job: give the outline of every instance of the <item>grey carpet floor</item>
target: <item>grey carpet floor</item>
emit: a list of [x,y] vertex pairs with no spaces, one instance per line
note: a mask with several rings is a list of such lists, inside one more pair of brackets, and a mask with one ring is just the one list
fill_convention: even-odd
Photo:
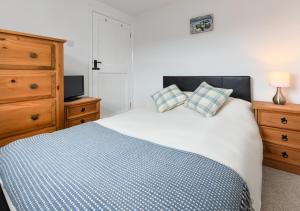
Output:
[[286,172],[267,167],[263,166],[263,177],[262,200],[262,211],[300,211],[300,176]]

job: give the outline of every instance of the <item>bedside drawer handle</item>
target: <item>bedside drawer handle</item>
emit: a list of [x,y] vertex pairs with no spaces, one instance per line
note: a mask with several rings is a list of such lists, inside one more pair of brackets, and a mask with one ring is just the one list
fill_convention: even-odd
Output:
[[31,117],[32,120],[35,121],[39,119],[39,114],[32,114]]
[[81,112],[85,112],[86,110],[87,109],[83,108],[82,107]]
[[85,120],[83,119],[82,118],[81,123],[85,123]]
[[30,85],[30,88],[33,89],[37,89],[38,88],[38,84],[34,83]]
[[34,52],[30,52],[30,58],[34,59],[38,58],[38,54]]
[[282,141],[283,141],[287,142],[288,140],[288,135],[282,135]]
[[284,118],[281,118],[281,123],[283,124],[287,124],[288,122],[287,118],[286,117],[282,117]]
[[287,152],[283,152],[281,153],[283,158],[288,158],[288,153]]

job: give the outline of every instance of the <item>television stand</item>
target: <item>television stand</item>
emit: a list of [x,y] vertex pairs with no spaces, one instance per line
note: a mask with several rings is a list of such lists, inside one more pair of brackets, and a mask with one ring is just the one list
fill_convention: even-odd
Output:
[[100,103],[101,99],[97,98],[89,97],[80,97],[79,99],[67,102],[64,103],[64,109],[65,113],[64,124],[65,128],[67,128],[78,125],[88,122],[98,120],[100,117]]

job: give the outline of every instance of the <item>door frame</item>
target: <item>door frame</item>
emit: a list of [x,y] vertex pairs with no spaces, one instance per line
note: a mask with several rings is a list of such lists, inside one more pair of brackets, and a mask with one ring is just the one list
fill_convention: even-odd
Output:
[[94,23],[94,14],[97,14],[122,23],[127,24],[130,28],[130,35],[131,39],[130,46],[130,66],[128,72],[128,93],[129,97],[128,102],[129,106],[129,110],[132,109],[133,103],[133,40],[134,38],[133,33],[133,29],[132,24],[122,20],[110,16],[98,11],[92,9],[91,14],[91,20],[92,18],[91,25],[91,35],[90,40],[91,38],[90,45],[90,54],[89,59],[90,57],[88,76],[88,80],[89,84],[88,89],[89,96],[91,96],[95,97],[93,90],[94,83],[93,80],[93,69],[92,71],[93,63],[93,49]]

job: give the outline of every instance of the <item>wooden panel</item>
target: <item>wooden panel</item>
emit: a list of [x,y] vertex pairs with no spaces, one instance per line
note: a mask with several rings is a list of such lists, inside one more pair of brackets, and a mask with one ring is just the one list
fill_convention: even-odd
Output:
[[300,151],[278,145],[268,144],[270,143],[264,143],[264,158],[278,161],[291,164],[293,165],[300,166]]
[[29,38],[17,35],[11,35],[0,32],[0,69],[44,69],[49,70],[55,68],[55,48],[52,42],[39,40],[34,38]]
[[11,34],[18,35],[26,37],[39,38],[37,39],[46,40],[53,41],[63,43],[67,41],[63,39],[56,38],[45,36],[33,34],[21,32],[11,31],[13,30],[0,29],[0,33],[7,34]]
[[64,102],[64,106],[66,107],[70,107],[75,106],[87,104],[94,103],[101,101],[101,99],[92,97],[82,97],[80,98],[72,101],[66,102]]
[[55,126],[55,99],[45,99],[47,100],[27,101],[18,103],[4,104],[0,105],[0,138],[2,138],[42,128],[46,127]]
[[258,120],[260,125],[265,126],[270,126],[278,128],[289,129],[296,130],[300,131],[300,115],[296,114],[287,113],[281,112],[263,111],[259,111],[258,116]]
[[83,116],[79,118],[71,120],[67,120],[66,123],[66,127],[70,127],[82,124],[88,122],[98,120],[100,118],[100,114],[98,113],[93,114],[84,116]]
[[300,132],[288,130],[274,128],[266,127],[261,127],[260,129],[262,137],[262,139],[266,142],[267,142],[280,145],[298,149],[300,149]]
[[64,47],[63,43],[55,43],[56,47],[56,94],[56,100],[57,98],[56,105],[56,126],[57,130],[63,129],[64,127]]
[[15,74],[1,75],[0,80],[0,103],[4,103],[22,101],[28,99],[33,99],[55,97],[55,73],[44,73],[42,74]]
[[95,113],[99,111],[97,110],[99,102],[98,103],[94,103],[82,105],[74,107],[68,107],[67,110],[67,119],[70,119],[78,117],[85,115]]
[[295,113],[300,114],[300,104],[294,104],[288,103],[284,105],[277,105],[271,102],[256,101],[252,103],[252,108],[255,110],[262,110],[273,111],[282,112]]

